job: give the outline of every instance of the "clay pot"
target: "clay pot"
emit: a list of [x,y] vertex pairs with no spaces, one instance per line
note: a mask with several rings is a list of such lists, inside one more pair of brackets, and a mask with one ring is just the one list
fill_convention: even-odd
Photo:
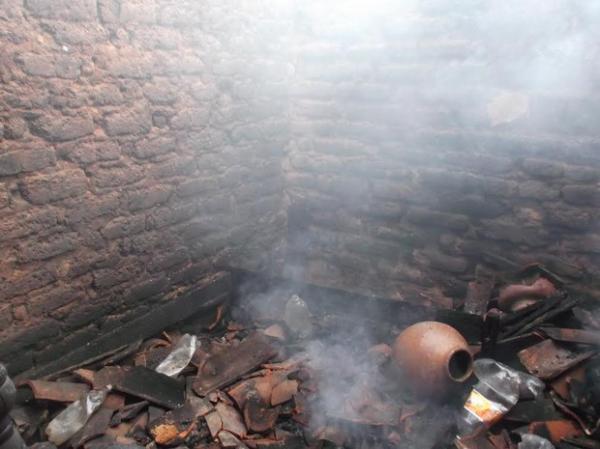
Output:
[[459,332],[449,325],[440,322],[426,321],[409,326],[396,338],[393,348],[393,359],[400,372],[403,381],[409,383],[411,391],[422,397],[443,397],[469,378],[472,373],[473,360],[466,341]]

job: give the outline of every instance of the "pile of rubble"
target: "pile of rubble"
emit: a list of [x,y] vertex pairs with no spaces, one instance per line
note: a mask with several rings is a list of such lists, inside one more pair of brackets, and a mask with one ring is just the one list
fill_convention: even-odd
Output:
[[[336,331],[324,317],[312,313],[298,295],[287,300],[281,320],[219,319],[215,331],[201,335],[164,333],[160,337],[137,343],[105,359],[39,379],[18,382],[18,404],[11,412],[12,419],[27,442],[41,448],[123,449],[177,447],[193,449],[216,448],[414,448],[508,449],[517,448],[600,449],[600,360],[596,357],[600,339],[600,322],[568,295],[561,280],[540,266],[523,271],[517,283],[483,288],[475,283],[463,311],[440,311],[436,318],[458,330],[469,343],[468,375],[455,377],[448,392],[425,395],[417,380],[404,376],[395,344],[403,330],[391,328],[387,336],[366,349],[353,341],[352,329],[342,337],[348,342],[341,355],[325,336]],[[419,363],[433,372],[428,354],[418,354]],[[400,348],[399,354],[412,351],[416,348]]]

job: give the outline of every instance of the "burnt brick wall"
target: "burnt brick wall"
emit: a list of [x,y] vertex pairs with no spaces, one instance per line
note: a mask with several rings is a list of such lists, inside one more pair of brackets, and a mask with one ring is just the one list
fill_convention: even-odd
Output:
[[145,0],[0,0],[0,244],[0,357],[14,372],[48,361],[151,308],[155,302],[173,298],[223,264],[266,271],[276,259],[285,231],[281,163],[288,138],[287,96],[289,68],[282,37],[287,26],[284,11],[269,8],[268,2]]
[[303,2],[296,14],[294,48],[295,74],[292,95],[292,134],[286,172],[289,201],[287,275],[318,284],[445,307],[456,305],[465,297],[469,281],[478,276],[490,276],[540,261],[579,289],[599,298],[600,117],[596,95],[598,87],[598,7],[567,0],[555,2],[397,1],[376,0],[372,2]]

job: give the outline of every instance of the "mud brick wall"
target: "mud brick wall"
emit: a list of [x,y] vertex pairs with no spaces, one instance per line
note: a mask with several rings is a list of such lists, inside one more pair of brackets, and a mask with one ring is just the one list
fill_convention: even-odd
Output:
[[279,37],[287,26],[284,18],[272,16],[267,3],[227,1],[113,0],[1,0],[0,5],[0,301],[0,357],[14,372],[44,363],[147,311],[157,302],[174,298],[219,266],[230,265],[255,270],[269,269],[279,250],[285,229],[281,162],[288,137],[287,96],[289,71]]
[[520,7],[534,2],[510,2],[506,7],[485,2],[417,1],[394,5],[378,15],[377,9],[394,2],[376,1],[366,6],[336,10],[315,2],[305,2],[297,15],[294,58],[296,70],[292,98],[292,135],[286,171],[289,200],[288,275],[308,282],[445,307],[456,305],[464,300],[470,280],[512,271],[530,262],[541,262],[576,287],[599,299],[600,211],[600,118],[593,93],[597,88],[597,46],[585,44],[583,52],[569,52],[596,34],[591,26],[599,11],[579,15],[579,7],[561,9],[570,2],[543,2],[535,19]]

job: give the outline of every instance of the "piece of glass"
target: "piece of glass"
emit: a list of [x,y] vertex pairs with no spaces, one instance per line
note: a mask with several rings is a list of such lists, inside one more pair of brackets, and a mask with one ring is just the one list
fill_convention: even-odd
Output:
[[179,340],[169,355],[159,364],[155,370],[156,372],[164,374],[170,377],[173,377],[177,375],[188,366],[197,348],[197,337],[194,335],[184,334]]

